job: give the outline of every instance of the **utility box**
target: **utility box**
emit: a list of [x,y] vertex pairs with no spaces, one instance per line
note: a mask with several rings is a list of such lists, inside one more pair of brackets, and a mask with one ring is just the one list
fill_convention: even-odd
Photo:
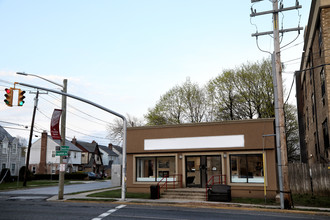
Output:
[[209,188],[207,192],[208,194],[208,201],[215,201],[230,202],[231,200],[231,186],[227,185],[217,184],[219,185],[212,185],[210,189]]
[[160,189],[159,185],[151,185],[150,188],[150,198],[153,199],[159,199],[160,197]]
[[116,165],[112,164],[111,169],[111,185],[112,187],[117,186],[121,186],[122,178],[122,166],[120,165]]

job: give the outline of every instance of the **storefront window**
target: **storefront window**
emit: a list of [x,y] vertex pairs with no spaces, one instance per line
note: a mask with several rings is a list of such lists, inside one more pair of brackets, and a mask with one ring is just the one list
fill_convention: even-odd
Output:
[[167,179],[170,181],[173,180],[173,174],[175,174],[175,157],[142,157],[140,158],[136,158],[136,175],[137,181],[159,181],[163,179],[165,177],[171,177]]
[[262,154],[256,154],[252,155],[231,155],[230,158],[230,165],[231,173],[230,175],[232,184],[233,183],[264,183],[263,168],[263,161]]

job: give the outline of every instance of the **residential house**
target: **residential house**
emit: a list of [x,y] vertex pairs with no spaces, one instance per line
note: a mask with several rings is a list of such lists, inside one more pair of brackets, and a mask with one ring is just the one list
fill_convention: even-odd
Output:
[[120,160],[119,155],[112,150],[113,149],[113,145],[111,144],[109,144],[108,147],[106,146],[99,145],[99,149],[101,153],[102,157],[103,166],[104,170],[104,173],[107,175],[105,176],[110,176],[111,174],[111,166],[114,164],[120,164]]
[[308,23],[305,29],[304,40],[304,50],[301,61],[300,70],[296,72],[296,89],[299,129],[300,138],[301,160],[304,163],[314,164],[315,163],[329,163],[330,151],[329,137],[330,105],[330,17],[330,0],[312,0]]
[[122,162],[122,157],[123,159],[122,151],[122,147],[121,147],[117,145],[115,145],[109,144],[109,148],[113,151],[118,155],[118,160],[114,160],[114,163],[112,164],[120,164],[121,166]]
[[[39,174],[58,174],[60,165],[60,156],[56,156],[56,148],[61,146],[60,140],[55,140],[44,131],[41,136],[41,138],[34,142],[31,147],[30,154],[29,168],[32,173]],[[82,151],[68,140],[65,141],[65,146],[69,146],[68,156],[63,156],[63,161],[66,165],[66,172],[76,172],[81,163],[81,157]]]
[[19,174],[19,169],[23,166],[25,165],[25,151],[26,147],[24,147],[20,144],[18,139],[13,137],[1,126],[0,127],[0,158],[1,170],[5,168],[11,169],[10,170],[11,177],[12,176],[18,176]]
[[99,149],[98,144],[94,141],[91,143],[86,142],[82,141],[77,141],[77,139],[73,137],[72,142],[75,146],[77,146],[82,151],[81,156],[81,164],[79,167],[79,171],[93,172],[100,175],[103,170],[103,166],[101,153]]

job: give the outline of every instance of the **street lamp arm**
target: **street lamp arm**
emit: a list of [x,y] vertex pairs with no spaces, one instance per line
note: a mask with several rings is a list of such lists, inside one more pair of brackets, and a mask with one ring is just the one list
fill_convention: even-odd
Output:
[[33,76],[44,80],[56,85],[61,87],[62,89],[64,86],[55,82],[45,78],[38,75],[32,74],[28,74],[24,72],[16,72],[16,74],[26,76]]
[[24,86],[38,89],[51,92],[62,95],[67,96],[71,98],[76,99],[101,109],[114,115],[121,118],[123,121],[123,129],[124,131],[122,152],[123,156],[122,167],[122,186],[121,199],[125,201],[126,191],[126,163],[127,159],[126,154],[126,149],[127,129],[127,122],[126,118],[122,115],[109,109],[102,106],[91,101],[71,94],[63,92],[38,86],[28,84],[24,83],[16,82],[14,83],[17,84]]

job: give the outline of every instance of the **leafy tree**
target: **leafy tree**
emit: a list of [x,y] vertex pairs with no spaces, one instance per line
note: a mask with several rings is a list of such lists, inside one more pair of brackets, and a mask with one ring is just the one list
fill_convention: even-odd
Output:
[[241,119],[239,112],[240,111],[240,99],[237,92],[235,88],[235,72],[231,70],[224,71],[224,73],[213,80],[211,80],[207,86],[209,92],[208,100],[212,100],[215,107],[213,107],[214,112],[211,113],[215,121],[228,120],[236,120]]
[[174,124],[189,123],[196,123],[201,122],[205,120],[206,108],[206,103],[205,101],[206,95],[204,88],[200,88],[197,83],[192,83],[188,77],[185,83],[181,86],[176,86],[171,89],[161,97],[154,108],[149,109],[147,114],[145,116],[148,125]]
[[[275,117],[274,108],[274,98],[272,68],[270,60],[263,60],[259,62],[243,64],[238,68],[231,70],[225,70],[222,74],[208,82],[205,87],[201,87],[197,84],[191,82],[189,78],[181,86],[177,85],[164,94],[157,103],[154,108],[150,108],[145,116],[148,125],[176,124],[187,123],[210,122],[214,121],[233,120],[260,118],[270,118]],[[287,143],[288,149],[289,161],[293,161],[299,157],[298,152],[298,128],[295,108],[290,105],[285,105],[286,127]]]
[[271,63],[264,59],[262,62],[243,64],[241,67],[234,70],[227,70],[217,77],[209,82],[207,86],[209,91],[209,100],[215,100],[216,120],[237,120],[241,119],[264,118],[274,117],[273,96],[273,81],[271,69]]
[[288,160],[289,162],[298,161],[300,160],[299,136],[299,134],[296,110],[295,106],[287,104],[284,105],[285,121],[286,134],[287,144],[287,150]]

